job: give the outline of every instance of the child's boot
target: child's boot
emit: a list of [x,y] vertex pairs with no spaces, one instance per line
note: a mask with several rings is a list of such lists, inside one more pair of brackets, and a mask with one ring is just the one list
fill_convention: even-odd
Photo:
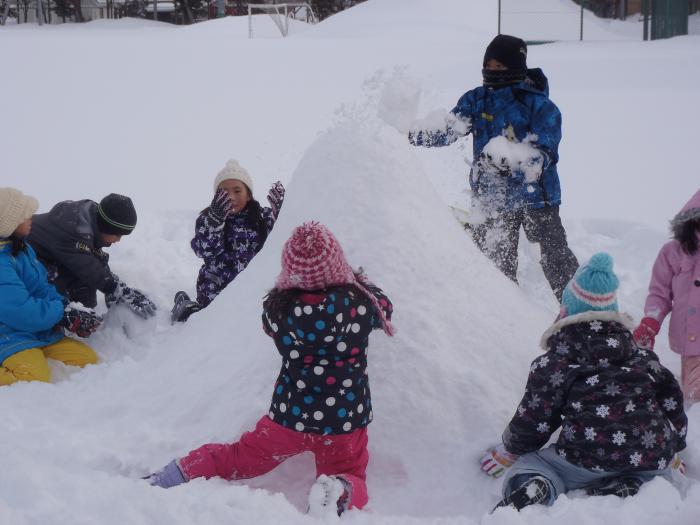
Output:
[[187,293],[183,291],[179,291],[175,294],[174,301],[174,306],[171,312],[171,323],[180,322],[184,322],[188,319],[190,315],[200,310],[201,309],[200,305],[196,301],[192,301]]
[[309,492],[309,505],[308,514],[318,518],[333,515],[339,516],[348,509],[350,503],[351,491],[351,485],[341,477],[320,475]]
[[587,489],[587,494],[593,496],[615,495],[621,498],[623,498],[636,495],[644,482],[638,478],[628,477],[619,477],[611,480],[606,484],[599,487],[595,487]]
[[495,510],[500,507],[511,506],[517,509],[518,511],[525,507],[530,505],[544,503],[550,496],[550,489],[547,480],[541,476],[534,476],[528,479],[508,496],[499,502],[494,509]]

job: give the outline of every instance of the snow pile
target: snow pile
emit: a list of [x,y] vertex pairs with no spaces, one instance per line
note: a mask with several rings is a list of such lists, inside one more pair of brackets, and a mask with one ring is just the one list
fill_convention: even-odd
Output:
[[496,166],[505,168],[512,174],[521,173],[525,183],[532,183],[537,181],[541,175],[544,160],[541,152],[531,144],[537,141],[537,136],[533,134],[528,134],[522,141],[512,140],[504,136],[495,137],[489,141],[483,149],[483,153],[492,159]]

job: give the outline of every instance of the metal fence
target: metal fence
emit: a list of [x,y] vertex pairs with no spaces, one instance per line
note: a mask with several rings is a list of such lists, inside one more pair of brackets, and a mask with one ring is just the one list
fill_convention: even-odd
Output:
[[[656,39],[688,34],[689,15],[700,10],[700,0],[575,0],[570,3],[565,2],[555,3],[545,0],[531,0],[527,2],[520,0],[498,0],[498,32],[515,34],[531,42],[541,42],[592,39],[600,40],[625,38],[630,40],[643,39]],[[630,20],[638,22],[636,30],[634,24],[614,30],[605,31],[604,18],[611,19]]]

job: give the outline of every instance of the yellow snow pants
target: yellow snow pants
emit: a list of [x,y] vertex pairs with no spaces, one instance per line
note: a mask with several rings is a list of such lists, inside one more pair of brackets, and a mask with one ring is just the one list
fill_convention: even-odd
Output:
[[0,367],[0,386],[12,384],[18,381],[37,381],[50,382],[50,371],[46,359],[54,359],[69,365],[82,367],[88,364],[95,364],[98,359],[94,351],[87,344],[65,336],[63,339],[53,344],[44,347],[27,349],[12,355],[3,361]]

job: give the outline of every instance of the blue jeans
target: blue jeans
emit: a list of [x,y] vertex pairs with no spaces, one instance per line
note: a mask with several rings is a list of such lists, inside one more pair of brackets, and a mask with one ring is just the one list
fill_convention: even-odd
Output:
[[522,456],[507,471],[503,484],[503,498],[507,497],[531,477],[538,475],[546,479],[550,494],[549,499],[541,503],[548,505],[552,505],[558,496],[572,490],[586,488],[603,484],[607,481],[622,476],[636,478],[644,482],[660,475],[671,479],[670,468],[659,470],[621,472],[593,471],[574,465],[558,455],[553,444],[548,447]]

